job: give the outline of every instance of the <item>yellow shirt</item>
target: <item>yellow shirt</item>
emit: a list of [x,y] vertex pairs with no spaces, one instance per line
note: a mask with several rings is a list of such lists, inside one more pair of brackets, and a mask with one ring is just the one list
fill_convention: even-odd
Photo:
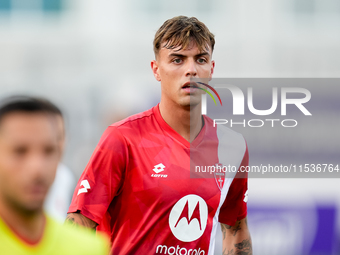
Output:
[[101,236],[79,227],[75,227],[66,225],[62,225],[47,217],[43,236],[39,243],[32,245],[26,243],[22,240],[5,224],[0,217],[0,254],[3,255],[78,255],[105,255],[109,254],[109,247],[104,237]]

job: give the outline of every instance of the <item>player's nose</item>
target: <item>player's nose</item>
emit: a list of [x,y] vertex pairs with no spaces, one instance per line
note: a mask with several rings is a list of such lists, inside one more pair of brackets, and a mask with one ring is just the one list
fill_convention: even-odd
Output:
[[26,168],[27,175],[29,175],[31,179],[36,179],[36,178],[40,179],[44,179],[45,177],[48,173],[48,167],[47,163],[46,156],[38,153],[36,153],[32,155],[31,156],[27,161]]
[[197,72],[196,63],[193,59],[189,59],[187,62],[186,69],[186,76],[189,77],[195,77],[197,76]]

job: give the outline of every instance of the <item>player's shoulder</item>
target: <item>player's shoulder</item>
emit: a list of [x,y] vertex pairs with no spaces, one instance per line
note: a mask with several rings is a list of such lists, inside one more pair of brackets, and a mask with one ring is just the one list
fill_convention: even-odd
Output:
[[83,227],[79,226],[72,226],[68,224],[61,224],[50,218],[48,220],[49,222],[51,235],[55,241],[58,248],[58,254],[87,254],[85,255],[96,254],[101,255],[108,254],[109,249],[108,240],[104,235],[96,233]]

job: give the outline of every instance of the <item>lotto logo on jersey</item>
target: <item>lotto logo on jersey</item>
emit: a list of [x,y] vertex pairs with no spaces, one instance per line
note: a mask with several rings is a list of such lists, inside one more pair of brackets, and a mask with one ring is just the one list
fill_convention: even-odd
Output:
[[248,201],[248,190],[247,190],[244,195],[244,198],[243,200],[246,204]]
[[152,169],[155,173],[156,174],[151,174],[151,177],[162,178],[166,178],[167,176],[167,174],[159,174],[165,170],[165,166],[161,163],[156,165],[155,165],[153,169]]
[[163,171],[164,171],[165,167],[162,163],[155,165],[153,171],[158,174],[159,173]]
[[78,195],[82,193],[87,193],[90,188],[91,188],[89,183],[88,180],[82,180],[80,186],[81,187],[83,187],[79,189],[77,195]]
[[196,240],[202,236],[204,232],[207,225],[208,215],[208,208],[206,202],[201,197],[196,195],[190,194],[180,199],[173,207],[170,213],[169,218],[169,225],[172,232],[175,237],[179,240],[185,242],[191,242]]

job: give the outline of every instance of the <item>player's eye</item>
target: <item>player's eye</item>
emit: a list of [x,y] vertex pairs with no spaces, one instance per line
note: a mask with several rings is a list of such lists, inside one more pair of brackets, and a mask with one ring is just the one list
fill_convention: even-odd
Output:
[[29,148],[25,147],[21,146],[23,147],[18,147],[14,148],[14,154],[17,156],[24,156],[26,153],[27,155],[28,149]]
[[176,58],[172,60],[173,63],[178,64],[182,63],[182,59],[178,58]]
[[202,64],[207,63],[207,60],[204,58],[200,58],[196,61],[198,61],[198,63]]
[[55,151],[56,153],[56,147],[54,146],[49,146],[45,147],[44,151],[46,155],[50,155],[54,153]]

